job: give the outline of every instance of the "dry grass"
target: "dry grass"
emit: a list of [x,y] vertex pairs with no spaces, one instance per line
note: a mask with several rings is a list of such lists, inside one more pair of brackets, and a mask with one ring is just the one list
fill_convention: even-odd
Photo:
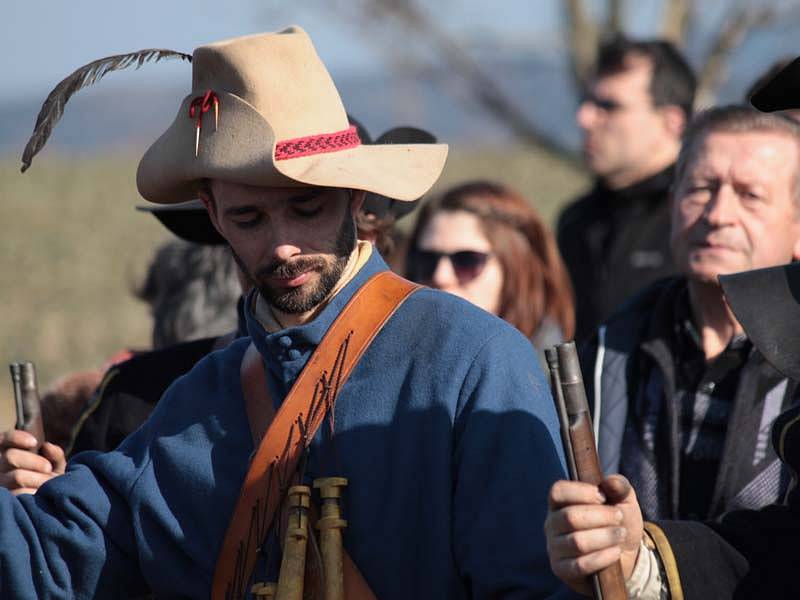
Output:
[[[51,154],[38,158],[28,173],[20,175],[17,160],[0,161],[0,302],[4,312],[0,321],[0,366],[21,358],[36,361],[41,387],[67,372],[100,366],[113,353],[123,348],[145,348],[149,345],[150,321],[145,307],[130,296],[131,286],[142,276],[155,245],[168,235],[152,216],[133,211],[140,201],[134,183],[136,158],[119,156],[88,159],[58,157]],[[466,179],[489,178],[509,183],[529,197],[547,220],[551,220],[563,202],[587,185],[584,173],[557,159],[520,150],[507,150],[453,151],[438,189]],[[10,380],[0,376],[0,428],[12,423]]]

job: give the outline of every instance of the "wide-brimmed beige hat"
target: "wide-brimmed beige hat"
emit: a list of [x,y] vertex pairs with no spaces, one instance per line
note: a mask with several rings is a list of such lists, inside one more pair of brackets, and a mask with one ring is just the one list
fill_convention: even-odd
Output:
[[446,144],[362,145],[355,130],[350,126],[339,93],[306,32],[297,26],[280,32],[242,37],[198,47],[193,54],[192,92],[186,96],[170,128],[147,150],[138,167],[137,186],[143,197],[155,203],[174,203],[196,198],[199,181],[206,178],[267,187],[324,186],[359,189],[401,200],[416,200],[434,184],[442,171],[447,153]]

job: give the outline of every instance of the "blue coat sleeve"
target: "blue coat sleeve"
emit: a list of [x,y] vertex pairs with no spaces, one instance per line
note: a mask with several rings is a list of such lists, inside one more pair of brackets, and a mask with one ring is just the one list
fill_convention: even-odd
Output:
[[[34,495],[13,496],[4,489],[0,491],[0,598],[122,598],[141,595],[145,588],[137,566],[134,538],[125,490],[89,469],[85,464],[72,466],[67,474],[50,481]],[[136,465],[123,455],[116,453],[103,457],[103,461],[112,463],[117,473],[127,472],[135,478]]]
[[556,592],[560,584],[550,570],[543,530],[549,488],[555,480],[564,478],[564,463],[553,402],[535,353],[529,342],[515,331],[505,328],[484,344],[474,358],[461,392],[455,425],[455,438],[453,531],[457,565],[461,576],[473,598],[545,598]]

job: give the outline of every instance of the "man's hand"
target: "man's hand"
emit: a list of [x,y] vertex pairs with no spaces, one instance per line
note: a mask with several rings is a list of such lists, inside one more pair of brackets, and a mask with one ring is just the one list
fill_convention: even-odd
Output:
[[600,487],[573,481],[558,481],[551,488],[549,496],[549,512],[544,526],[551,569],[560,579],[574,590],[591,596],[591,587],[587,577],[621,559],[624,579],[630,578],[637,558],[643,536],[643,519],[633,488],[622,475],[613,475],[603,481]]
[[34,436],[24,431],[16,430],[10,430],[0,434],[0,485],[15,494],[34,493],[44,483],[50,479],[64,473],[66,466],[66,461],[63,449],[55,444],[45,442],[42,446],[40,455],[35,452],[37,442]]

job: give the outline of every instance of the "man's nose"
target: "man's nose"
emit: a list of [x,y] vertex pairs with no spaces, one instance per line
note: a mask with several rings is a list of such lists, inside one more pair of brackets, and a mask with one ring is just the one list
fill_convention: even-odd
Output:
[[717,227],[731,224],[735,219],[739,204],[738,197],[730,185],[722,185],[713,193],[706,207],[705,214],[705,219],[709,224]]
[[588,101],[583,101],[579,106],[576,113],[576,121],[579,127],[584,130],[590,129],[595,123],[597,119],[597,107],[592,103]]
[[292,258],[297,255],[301,254],[301,249],[293,243],[281,241],[283,242],[276,243],[273,247],[272,254],[274,260],[284,262]]
[[459,284],[450,260],[445,256],[439,257],[439,260],[431,278],[431,286],[437,289],[446,290],[451,289]]

